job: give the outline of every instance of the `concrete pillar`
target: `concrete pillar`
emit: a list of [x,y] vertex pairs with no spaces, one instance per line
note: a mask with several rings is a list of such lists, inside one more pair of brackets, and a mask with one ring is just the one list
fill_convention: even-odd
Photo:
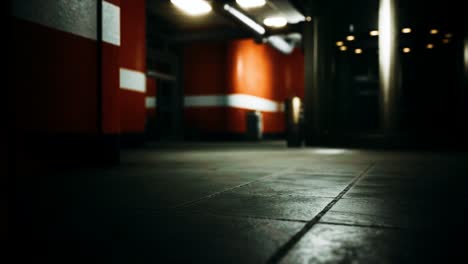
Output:
[[305,72],[304,120],[305,130],[305,143],[307,146],[323,144],[327,143],[332,116],[331,95],[331,73],[332,61],[331,20],[329,14],[329,9],[325,6],[325,2],[311,1],[310,10],[314,10],[311,21],[304,24],[303,42],[305,58],[304,62]]
[[397,0],[380,0],[379,11],[379,63],[380,85],[380,101],[381,123],[381,128],[386,138],[396,133],[398,124],[398,105],[400,90],[401,78],[399,60],[399,52],[398,41],[399,31],[397,18],[398,18],[397,10],[398,11]]

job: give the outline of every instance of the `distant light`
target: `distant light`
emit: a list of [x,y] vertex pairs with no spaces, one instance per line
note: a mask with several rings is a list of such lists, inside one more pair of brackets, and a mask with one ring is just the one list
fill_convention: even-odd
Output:
[[334,155],[343,154],[347,152],[346,150],[342,149],[317,148],[316,149],[312,149],[312,153],[324,155]]
[[407,34],[411,33],[412,31],[412,29],[410,28],[403,28],[402,31],[402,33]]
[[296,97],[295,96],[292,100],[293,123],[296,124],[300,123],[299,122],[300,116],[301,102],[300,98]]
[[224,9],[232,15],[251,28],[258,33],[262,35],[266,32],[265,28],[264,28],[253,20],[228,4],[224,4]]
[[411,51],[411,49],[407,47],[405,47],[404,49],[403,47],[403,52],[406,53],[410,53]]
[[451,33],[447,33],[446,35],[445,33],[445,38],[452,38],[453,35]]
[[431,32],[429,33],[433,35],[438,34],[439,31],[436,29],[431,29],[430,31]]
[[356,50],[355,48],[355,52],[354,50],[355,54],[362,54],[363,50],[362,52],[362,49],[358,48]]
[[310,22],[312,19],[310,16],[308,16],[304,19],[306,19],[306,21]]
[[433,49],[434,47],[434,45],[430,43],[426,45],[426,48],[429,49]]
[[371,32],[370,30],[370,35],[373,36],[378,36],[379,33],[378,30],[372,30]]
[[351,35],[348,35],[346,38],[347,41],[354,41],[355,40],[355,36]]
[[448,39],[444,39],[441,41],[445,44],[447,44],[451,41]]
[[273,27],[277,28],[286,26],[287,24],[287,20],[283,17],[267,17],[269,18],[264,19],[263,23],[267,26],[269,27]]
[[266,4],[266,1],[264,0],[236,0],[237,4],[242,7],[245,8],[253,8],[260,7]]
[[346,51],[347,49],[347,47],[345,46],[340,46],[339,50],[340,49],[342,51]]
[[172,5],[173,4],[184,12],[189,15],[195,16],[202,15],[209,13],[212,9],[211,5],[207,2],[203,0],[194,0],[190,1],[180,0],[171,0]]
[[342,41],[338,41],[337,40],[336,45],[339,47],[344,45],[344,42]]

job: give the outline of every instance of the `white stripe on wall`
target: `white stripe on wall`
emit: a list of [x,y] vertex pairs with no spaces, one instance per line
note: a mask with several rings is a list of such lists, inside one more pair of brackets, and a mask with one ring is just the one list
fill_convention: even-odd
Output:
[[144,93],[146,90],[146,77],[144,73],[137,71],[127,69],[123,68],[120,68],[120,88],[123,89]]
[[145,99],[145,104],[147,109],[156,108],[157,104],[157,102],[156,97],[152,96],[147,96]]
[[245,109],[262,111],[267,112],[280,112],[284,111],[284,107],[283,103],[255,96],[243,94],[232,94],[230,95],[214,95],[192,96],[185,96],[184,101],[185,107],[226,107],[241,108]]
[[[61,31],[93,40],[97,40],[97,5],[96,0],[14,0],[11,7],[13,16],[38,24]],[[120,7],[102,0],[102,16],[103,22],[102,27],[102,41],[119,46],[120,46]]]
[[102,41],[118,46],[120,46],[120,7],[110,3],[103,1],[102,4]]

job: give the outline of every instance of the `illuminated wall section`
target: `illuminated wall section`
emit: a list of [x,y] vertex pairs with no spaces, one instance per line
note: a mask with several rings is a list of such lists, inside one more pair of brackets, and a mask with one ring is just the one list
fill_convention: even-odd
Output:
[[285,55],[266,45],[260,45],[251,40],[240,40],[227,43],[201,43],[188,46],[185,50],[184,61],[185,125],[188,131],[194,130],[200,133],[228,133],[241,134],[246,132],[246,115],[248,111],[257,110],[262,112],[263,120],[263,132],[269,134],[279,134],[284,132],[284,124],[283,101],[290,96],[303,96],[303,69],[304,65],[302,51],[296,50],[292,55]]
[[145,0],[120,0],[121,6],[121,36],[119,77],[120,81],[120,129],[122,134],[144,134],[146,115],[145,103],[146,83],[146,9]]

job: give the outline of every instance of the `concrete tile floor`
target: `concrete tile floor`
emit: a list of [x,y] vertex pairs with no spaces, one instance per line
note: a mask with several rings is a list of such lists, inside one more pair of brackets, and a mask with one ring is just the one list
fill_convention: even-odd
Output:
[[17,258],[45,259],[49,262],[160,263],[198,262],[227,263],[405,263],[451,262],[457,257],[466,257],[466,232],[468,165],[468,156],[462,153],[408,152],[312,148],[286,149],[283,142],[256,143],[194,143],[167,145],[151,145],[141,149],[122,151],[122,165],[101,169],[84,169],[18,179],[16,194],[18,235],[14,246],[25,249],[28,254],[20,254]]

